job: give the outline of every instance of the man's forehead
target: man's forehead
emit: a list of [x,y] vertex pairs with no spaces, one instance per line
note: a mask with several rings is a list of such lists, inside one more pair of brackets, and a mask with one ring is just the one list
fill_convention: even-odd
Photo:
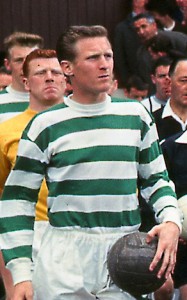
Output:
[[140,19],[134,22],[134,26],[137,27],[141,26],[145,24],[146,25],[150,25],[151,23],[150,24],[146,18],[141,18],[143,19]]
[[175,69],[174,73],[178,73],[176,72],[183,70],[184,72],[185,70],[187,74],[187,60],[182,60],[178,62]]
[[30,61],[30,66],[32,66],[38,68],[53,66],[56,68],[57,67],[61,68],[60,64],[57,58],[55,57],[51,57],[53,58],[35,58]]
[[165,66],[163,65],[159,65],[156,69],[156,73],[162,72],[163,74],[163,72],[168,73],[169,71],[170,66],[169,65]]
[[27,46],[14,45],[13,47],[9,49],[9,54],[12,55],[20,56],[24,56],[29,54],[36,49],[38,49],[38,46],[29,47]]
[[[76,44],[78,48],[79,46],[82,47],[86,50],[88,49],[86,48],[93,48],[97,49],[98,48],[102,45],[106,44],[110,49],[111,47],[109,40],[108,41],[107,37],[103,36],[99,36],[97,37],[88,37],[79,39]],[[97,43],[96,40],[100,40],[101,41]]]

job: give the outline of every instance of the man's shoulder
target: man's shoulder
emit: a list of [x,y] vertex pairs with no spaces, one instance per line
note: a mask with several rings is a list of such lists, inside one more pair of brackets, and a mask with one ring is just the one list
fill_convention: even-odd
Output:
[[[25,113],[26,112],[23,112],[11,118],[6,120],[1,123],[0,124],[0,137],[2,133],[5,134],[5,132],[16,131],[17,127],[20,127],[21,123],[22,125],[23,120],[26,120]],[[26,124],[26,121],[25,122]]]
[[181,40],[186,41],[187,39],[187,34],[183,33],[184,32],[174,31],[168,31],[160,30],[159,33],[159,35],[165,36],[171,39],[172,40],[178,40],[183,41]]

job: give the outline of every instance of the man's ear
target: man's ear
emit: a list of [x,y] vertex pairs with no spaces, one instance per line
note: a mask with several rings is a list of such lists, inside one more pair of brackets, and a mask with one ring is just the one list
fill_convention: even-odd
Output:
[[11,71],[10,63],[8,59],[6,57],[4,60],[4,64],[5,68],[9,71]]
[[30,88],[28,80],[25,76],[23,79],[24,86],[26,91],[30,92]]
[[70,61],[64,60],[62,60],[60,64],[61,64],[62,72],[63,70],[64,75],[68,76],[72,76],[74,75],[73,72],[73,65]]
[[151,79],[154,85],[156,83],[155,76],[156,75],[151,74]]

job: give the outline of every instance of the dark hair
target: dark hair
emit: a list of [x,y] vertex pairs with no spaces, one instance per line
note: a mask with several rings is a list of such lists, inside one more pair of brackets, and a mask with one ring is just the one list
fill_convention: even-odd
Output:
[[172,18],[174,18],[175,13],[178,8],[179,10],[179,7],[176,1],[174,0],[148,0],[146,4],[145,5],[145,9],[151,12],[155,11],[156,12],[160,14],[162,16],[168,15]]
[[187,61],[187,56],[184,56],[186,57],[178,58],[174,59],[171,64],[170,67],[169,72],[169,76],[172,76],[174,73],[179,62],[183,61]]
[[156,23],[154,18],[151,14],[147,13],[141,13],[133,17],[133,23],[141,19],[145,19],[151,24],[152,23]]
[[[161,32],[159,32],[159,33],[147,41],[146,44],[147,49],[150,48],[151,48],[152,51],[156,53],[161,52],[165,52],[168,57],[172,59],[178,58],[180,57],[182,58],[186,56],[184,53],[174,47],[170,36],[165,35]],[[187,49],[186,50],[187,52]]]
[[27,77],[29,73],[29,65],[32,60],[39,58],[57,58],[56,52],[55,50],[47,49],[37,49],[33,50],[29,55],[28,54],[24,62],[23,67],[23,73],[25,77]]
[[142,80],[141,77],[140,77],[136,75],[133,75],[129,77],[125,86],[125,87],[129,93],[131,91],[129,90],[133,87],[136,88],[136,89],[141,91],[146,90],[149,88],[149,85]]
[[81,39],[99,37],[104,37],[108,38],[108,33],[106,28],[102,26],[98,25],[93,25],[91,26],[72,26],[67,29],[67,31],[60,35],[59,39],[58,37],[56,48],[57,56],[60,62],[63,60],[67,60],[72,61],[75,59],[76,55],[76,50],[75,43]]
[[28,47],[32,47],[37,46],[38,48],[42,48],[44,44],[44,40],[43,39],[40,35],[24,32],[15,32],[5,38],[3,43],[4,45],[4,49],[6,53],[7,58],[8,57],[10,53],[9,52],[10,49],[15,46]]
[[155,76],[156,70],[159,66],[170,66],[172,62],[172,61],[169,57],[165,56],[161,56],[163,57],[160,57],[156,60],[154,62],[152,66],[151,74],[154,74]]

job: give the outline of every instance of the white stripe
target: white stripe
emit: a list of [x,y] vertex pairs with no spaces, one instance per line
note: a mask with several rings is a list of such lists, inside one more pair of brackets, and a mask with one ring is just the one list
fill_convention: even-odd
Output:
[[32,142],[28,140],[21,139],[19,143],[18,150],[18,156],[19,156],[28,157],[26,158],[41,160],[39,161],[44,162],[44,155],[41,150],[37,147],[37,145]]
[[148,200],[151,196],[152,195],[158,190],[161,188],[167,187],[169,186],[171,187],[169,183],[168,185],[168,182],[161,178],[161,179],[156,182],[157,183],[153,185],[155,186],[150,186],[146,188],[141,191],[143,198],[147,200],[148,202]]
[[73,149],[80,149],[97,146],[107,146],[107,145],[111,146],[115,145],[126,146],[133,146],[138,147],[140,143],[140,130],[114,129],[97,129],[95,130],[91,130],[79,132],[68,134],[56,140],[49,145],[49,150],[51,153],[56,149],[57,149],[56,153]]
[[[22,171],[12,170],[6,182],[6,187],[7,185],[12,186],[17,186],[29,188],[34,189],[38,189],[40,186],[43,179],[43,176],[39,174],[33,173],[30,172],[30,173]],[[20,180],[17,179],[19,178]]]
[[7,233],[2,233],[0,237],[1,249],[7,250],[12,248],[21,246],[30,245],[32,242],[33,236],[33,232],[35,231],[29,230],[23,230],[21,231],[15,231]]
[[157,140],[158,140],[158,135],[155,123],[151,128],[146,134],[144,138],[141,146],[141,150],[147,149],[147,148],[151,147],[152,144]]
[[0,201],[0,218],[11,217],[22,215],[30,216],[34,216],[35,206],[35,204],[24,200],[19,200],[15,199],[17,200],[5,201]]
[[98,162],[90,162],[77,164],[64,167],[60,168],[50,168],[48,171],[48,180],[52,182],[66,180],[77,180],[112,179],[129,179],[137,177],[137,166],[136,162],[110,161],[100,161]]
[[67,195],[63,196],[63,195],[53,198],[52,197],[48,198],[48,206],[51,207],[51,211],[52,213],[62,211],[72,211],[83,212],[87,213],[97,211],[116,212],[129,211],[137,209],[138,202],[136,194],[133,194],[129,195],[120,196],[116,195],[106,195],[90,196],[92,197],[86,196],[71,196]]
[[157,173],[165,171],[166,168],[163,156],[161,155],[154,160],[149,163],[145,164],[143,164],[139,165],[139,173],[140,173],[142,178],[147,179],[152,175],[157,174]]

